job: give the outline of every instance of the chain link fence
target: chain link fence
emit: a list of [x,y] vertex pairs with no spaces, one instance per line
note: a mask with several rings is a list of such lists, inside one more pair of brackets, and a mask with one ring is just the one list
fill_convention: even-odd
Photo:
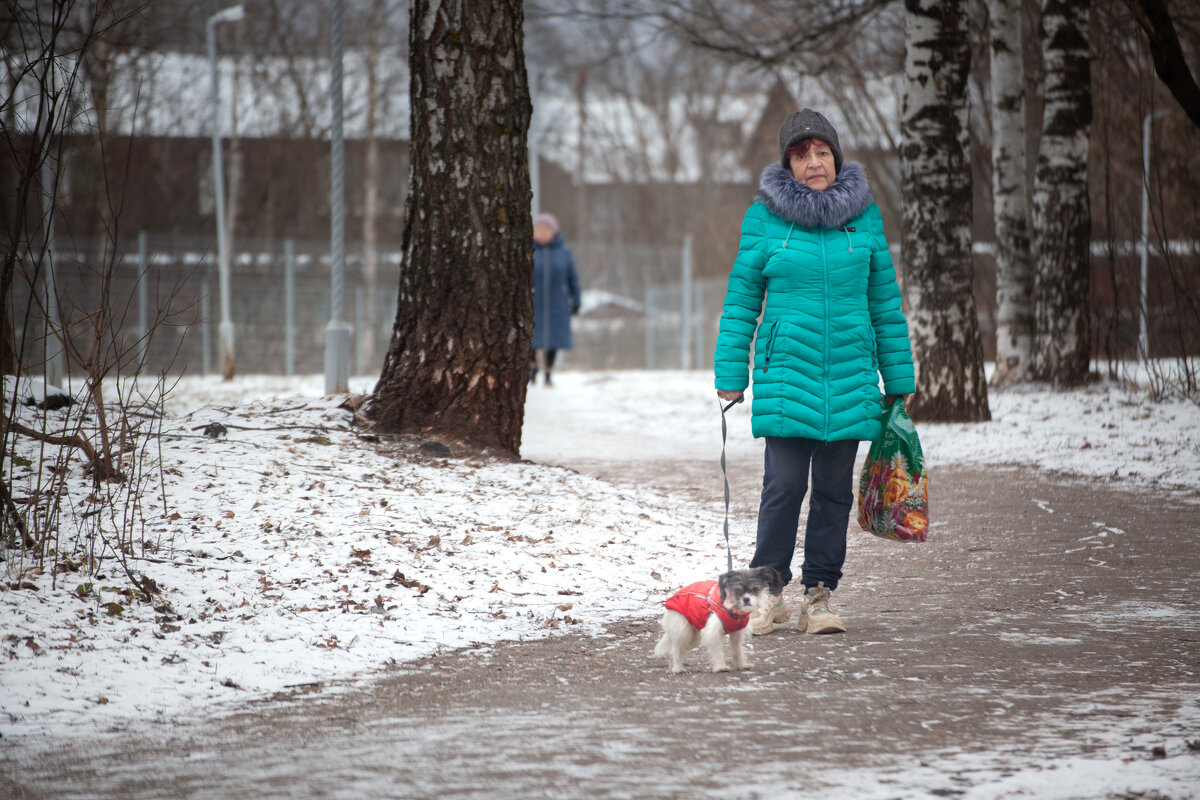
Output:
[[[52,258],[18,268],[8,311],[27,372],[40,373],[46,360],[47,264],[53,262],[60,318],[68,325],[74,347],[86,356],[94,346],[90,323],[107,300],[112,325],[100,342],[105,359],[121,353],[121,371],[128,373],[139,364],[150,374],[218,374],[219,283],[213,240],[136,236],[113,257],[98,244],[55,248]],[[559,354],[560,367],[579,369],[709,369],[725,293],[725,277],[692,279],[687,242],[672,245],[585,241],[572,246],[583,290],[583,311],[573,319],[574,349]],[[231,267],[231,300],[238,374],[321,374],[324,370],[325,330],[330,318],[330,260],[327,241],[300,241],[288,242],[242,238],[235,242]],[[401,254],[394,249],[379,252],[374,281],[366,277],[362,252],[353,248],[346,253],[344,318],[353,328],[350,371],[356,375],[379,374],[394,320]],[[1197,351],[1195,313],[1196,247],[1150,258],[1151,273],[1159,276],[1149,296],[1151,355],[1157,357],[1192,357]],[[1138,328],[1136,252],[1094,254],[1092,325],[1096,356],[1110,360],[1136,356]],[[994,266],[990,253],[976,250],[976,291],[986,356],[994,354]]]
[[[42,373],[46,359],[49,272],[57,288],[57,317],[69,332],[74,350],[86,354],[92,349],[96,311],[107,305],[111,322],[102,339],[103,355],[127,374],[138,367],[151,374],[219,374],[219,281],[215,243],[211,239],[135,236],[113,256],[99,242],[57,247],[41,263],[20,265],[8,311],[26,371]],[[560,354],[561,366],[578,369],[708,369],[724,293],[724,280],[688,280],[685,247],[599,243],[573,247],[583,289],[584,308],[573,320],[574,350]],[[231,258],[230,303],[234,327],[237,374],[320,374],[324,369],[325,328],[330,318],[331,289],[329,248],[326,242],[235,240]],[[401,253],[389,250],[378,254],[375,280],[367,281],[361,251],[346,252],[344,318],[353,328],[351,370],[354,375],[378,374],[389,342],[396,306]]]

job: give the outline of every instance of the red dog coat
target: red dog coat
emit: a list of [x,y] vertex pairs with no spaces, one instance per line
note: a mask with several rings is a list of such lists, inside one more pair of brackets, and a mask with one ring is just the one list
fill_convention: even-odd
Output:
[[722,604],[718,580],[708,580],[694,583],[684,587],[666,601],[666,608],[681,613],[697,631],[706,625],[710,613],[716,613],[721,620],[726,634],[745,628],[749,620],[749,615],[734,615]]

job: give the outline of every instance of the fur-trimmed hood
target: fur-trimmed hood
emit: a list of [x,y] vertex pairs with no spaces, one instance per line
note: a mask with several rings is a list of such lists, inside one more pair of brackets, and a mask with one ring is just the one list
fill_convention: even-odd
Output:
[[790,170],[777,163],[767,166],[763,171],[758,192],[754,199],[763,203],[776,215],[788,221],[810,229],[840,228],[860,214],[874,202],[873,194],[863,169],[858,162],[846,162],[833,183],[824,191],[815,190],[795,178]]

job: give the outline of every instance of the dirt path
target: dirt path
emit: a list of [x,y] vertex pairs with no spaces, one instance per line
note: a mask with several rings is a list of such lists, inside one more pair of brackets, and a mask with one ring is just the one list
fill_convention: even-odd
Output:
[[[959,796],[1021,770],[1047,770],[1081,757],[1126,773],[1164,747],[1183,770],[1179,785],[1200,795],[1200,754],[1187,755],[1186,741],[1200,742],[1200,552],[1195,542],[1197,498],[1164,497],[1036,473],[942,469],[932,489],[937,526],[927,545],[899,545],[853,532],[844,586],[835,597],[850,629],[841,636],[811,637],[790,628],[754,640],[754,668],[744,673],[713,675],[703,671],[698,652],[681,678],[651,659],[657,608],[596,638],[570,635],[431,658],[354,687],[327,687],[309,696],[259,702],[232,716],[161,729],[144,727],[71,741],[25,741],[0,744],[0,796],[9,798],[290,797],[664,798],[817,796],[866,798]],[[700,492],[704,481],[683,462],[638,473],[632,465],[580,464],[578,468],[608,477],[651,482],[680,493]],[[753,493],[758,475],[742,473],[734,493]],[[1144,797],[1114,782],[1107,797]]]

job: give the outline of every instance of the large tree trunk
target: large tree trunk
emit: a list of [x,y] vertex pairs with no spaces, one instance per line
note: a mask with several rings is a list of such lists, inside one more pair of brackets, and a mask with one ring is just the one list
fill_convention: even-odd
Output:
[[901,162],[903,192],[902,245],[905,296],[912,335],[918,389],[908,407],[913,416],[932,421],[980,421],[990,419],[981,340],[972,289],[973,271],[971,256],[971,172],[967,149],[967,80],[970,61],[965,0],[906,0],[906,84],[903,103]]
[[1013,0],[989,0],[991,79],[993,194],[996,241],[996,361],[992,381],[996,385],[1025,380],[1030,371],[1035,328],[1035,317],[1033,300],[1034,276],[1029,229],[1026,177],[1027,166],[1025,140],[1026,128],[1020,3]]
[[495,448],[515,456],[519,450],[532,336],[532,279],[533,259],[527,143],[531,106],[523,53],[521,0],[496,0],[482,5],[461,0],[413,0],[410,13],[411,173],[402,240],[403,255],[396,318],[384,366],[368,412],[382,430],[431,433],[478,448]]
[[1091,218],[1087,179],[1088,140],[1092,116],[1088,35],[1089,0],[1045,0],[1043,5],[1042,34],[1045,63],[1045,100],[1042,135],[1035,180],[1032,215],[1036,269],[1035,291],[1037,336],[1034,349],[1033,378],[1050,381],[1055,387],[1077,385],[1087,378],[1090,359],[1090,258]]

